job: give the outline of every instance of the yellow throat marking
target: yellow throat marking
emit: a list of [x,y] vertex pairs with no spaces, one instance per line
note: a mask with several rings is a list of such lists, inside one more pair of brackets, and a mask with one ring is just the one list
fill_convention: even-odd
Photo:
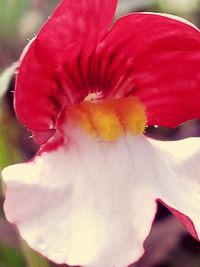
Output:
[[71,113],[73,117],[80,125],[85,131],[95,138],[99,138],[105,141],[115,141],[119,138],[124,134],[129,133],[136,135],[143,134],[146,124],[146,116],[145,109],[142,103],[137,99],[133,97],[129,97],[125,98],[100,101],[93,102],[89,102],[85,101],[80,103],[76,105],[71,109]]

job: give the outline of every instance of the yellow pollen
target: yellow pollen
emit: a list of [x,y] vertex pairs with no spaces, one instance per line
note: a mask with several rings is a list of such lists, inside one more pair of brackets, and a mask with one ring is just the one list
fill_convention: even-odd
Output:
[[146,125],[146,117],[145,110],[143,105],[140,101],[133,97],[119,99],[107,100],[96,102],[83,102],[77,105],[72,108],[71,113],[74,118],[85,131],[95,138],[98,138],[105,141],[115,141],[123,135],[129,132],[134,135],[138,135],[143,133]]

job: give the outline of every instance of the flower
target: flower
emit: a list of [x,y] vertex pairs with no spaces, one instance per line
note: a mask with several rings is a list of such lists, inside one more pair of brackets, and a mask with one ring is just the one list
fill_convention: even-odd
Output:
[[6,186],[4,207],[6,216],[9,221],[16,224],[22,236],[30,246],[55,262],[88,267],[111,267],[125,266],[137,260],[143,254],[143,243],[150,231],[155,214],[157,201],[161,201],[179,220],[192,235],[198,239],[200,235],[199,176],[200,138],[192,138],[175,142],[164,142],[152,140],[143,135],[145,125],[156,125],[174,127],[188,120],[200,117],[200,38],[199,31],[195,26],[176,16],[148,13],[134,13],[121,18],[110,28],[117,2],[116,0],[81,0],[75,1],[63,0],[52,16],[42,28],[37,37],[29,43],[21,57],[15,92],[15,108],[18,118],[33,134],[34,139],[42,146],[32,161],[7,167],[3,172],[3,178]]

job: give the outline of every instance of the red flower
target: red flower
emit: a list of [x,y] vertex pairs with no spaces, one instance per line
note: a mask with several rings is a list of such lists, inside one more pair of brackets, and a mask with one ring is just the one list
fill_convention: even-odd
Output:
[[5,212],[9,221],[16,223],[22,235],[32,247],[56,262],[96,267],[125,266],[141,257],[143,251],[142,244],[149,232],[156,209],[155,200],[159,200],[170,209],[192,235],[197,238],[200,234],[199,181],[199,166],[198,168],[200,140],[195,138],[177,142],[161,142],[151,140],[142,135],[145,125],[157,125],[174,127],[190,119],[200,118],[200,36],[199,31],[195,26],[184,20],[174,16],[149,13],[135,13],[121,18],[111,27],[117,0],[81,0],[77,1],[63,0],[53,15],[43,27],[38,35],[28,46],[22,56],[16,83],[15,98],[16,114],[24,125],[32,131],[36,141],[43,145],[35,158],[27,163],[11,166],[4,170],[3,177],[7,186],[5,206]]

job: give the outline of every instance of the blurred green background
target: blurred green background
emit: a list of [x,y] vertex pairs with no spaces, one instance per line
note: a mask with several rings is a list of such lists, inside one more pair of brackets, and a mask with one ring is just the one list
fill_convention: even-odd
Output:
[[[37,150],[37,147],[32,140],[29,133],[20,125],[14,114],[13,107],[14,73],[15,65],[23,49],[28,42],[38,31],[40,27],[50,14],[59,2],[58,0],[0,0],[0,170],[4,167],[10,164],[24,161],[31,158]],[[162,205],[159,205],[158,214],[151,233],[145,244],[146,251],[144,257],[133,267],[200,267],[200,244],[187,234],[179,223],[170,214]],[[56,265],[29,249],[25,243],[20,238],[14,226],[9,224],[4,218],[3,209],[3,186],[1,186],[0,205],[0,267],[53,267],[62,265]],[[120,0],[117,11],[116,18],[129,12],[140,11],[148,11],[169,13],[181,16],[189,20],[198,26],[200,23],[200,0]],[[177,139],[189,136],[200,136],[200,130],[199,121],[193,121],[174,130],[163,128],[149,128],[146,133],[160,139]]]

